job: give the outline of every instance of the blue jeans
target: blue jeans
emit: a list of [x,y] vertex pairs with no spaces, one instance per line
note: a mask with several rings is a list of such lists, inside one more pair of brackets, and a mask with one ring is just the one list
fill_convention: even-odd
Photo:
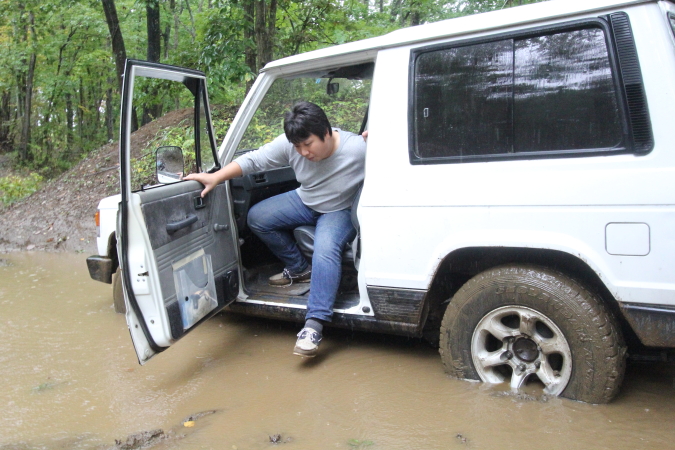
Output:
[[250,228],[286,266],[293,274],[299,274],[308,269],[309,263],[299,249],[293,236],[293,231],[297,226],[308,225],[316,226],[310,290],[306,319],[312,318],[330,322],[333,314],[332,310],[340,283],[342,254],[346,244],[352,241],[357,234],[352,224],[350,209],[322,214],[304,205],[296,191],[291,191],[267,199],[253,206],[248,213],[247,223]]

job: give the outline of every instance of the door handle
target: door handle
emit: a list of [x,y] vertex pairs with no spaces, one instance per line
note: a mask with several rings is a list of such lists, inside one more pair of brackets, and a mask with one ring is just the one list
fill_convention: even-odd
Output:
[[167,223],[166,227],[167,233],[171,233],[183,228],[187,227],[196,222],[197,222],[198,218],[195,214],[189,214],[185,219],[175,222]]

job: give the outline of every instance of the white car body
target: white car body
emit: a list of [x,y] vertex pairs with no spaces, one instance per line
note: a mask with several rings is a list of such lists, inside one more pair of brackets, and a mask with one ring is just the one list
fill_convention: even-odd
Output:
[[116,252],[116,218],[121,198],[121,194],[117,194],[105,198],[100,201],[97,208],[99,215],[99,226],[97,230],[97,236],[96,243],[99,255],[109,255],[113,252]]
[[[622,322],[632,329],[646,347],[675,348],[675,237],[675,141],[670,126],[675,113],[675,38],[667,14],[675,14],[675,4],[665,1],[629,0],[555,0],[404,29],[379,37],[305,53],[269,63],[261,72],[237,114],[217,153],[222,166],[233,160],[244,131],[274,80],[333,66],[375,63],[368,116],[368,143],[365,181],[358,208],[362,249],[358,269],[359,303],[335,311],[345,316],[377,318],[378,305],[372,293],[391,297],[403,293],[420,300],[434,289],[434,283],[453,265],[470,266],[471,256],[493,252],[500,262],[519,262],[518,254],[537,261],[560,257],[557,267],[564,273],[568,262],[595,282],[591,290],[601,291],[609,309],[623,312]],[[501,159],[457,163],[413,164],[410,157],[411,54],[420,49],[473,41],[590,20],[616,12],[625,13],[629,19],[641,72],[653,145],[645,152],[624,151],[606,154],[573,155],[569,157]],[[110,258],[120,195],[103,199],[99,205],[101,226],[97,241],[99,254]],[[306,305],[285,303],[247,294],[241,282],[233,309],[248,313],[247,306],[257,305],[254,314],[273,316],[274,307],[303,311]],[[417,315],[406,327],[387,331],[420,336],[429,307],[421,304],[406,310]],[[158,324],[150,330],[159,346],[168,346],[172,341],[168,325],[157,311],[147,311]],[[152,260],[147,254],[139,259],[152,266]],[[133,266],[132,272],[145,270]]]

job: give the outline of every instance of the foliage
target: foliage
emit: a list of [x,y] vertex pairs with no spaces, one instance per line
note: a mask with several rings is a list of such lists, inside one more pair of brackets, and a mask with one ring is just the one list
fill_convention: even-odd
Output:
[[536,3],[543,0],[453,0],[447,4],[448,11],[456,14],[467,15],[501,9],[508,7],[521,6],[527,4]]
[[4,177],[0,177],[0,200],[4,205],[8,205],[30,195],[38,190],[42,183],[43,179],[40,175],[33,173],[25,177],[14,175]]
[[[92,150],[117,137],[120,98],[110,36],[100,0],[62,0],[57,3],[46,3],[35,0],[0,0],[0,153],[17,152],[17,164],[51,177],[67,169]],[[218,0],[200,1],[160,0],[161,55],[160,62],[203,70],[208,76],[212,103],[236,107],[255,78],[258,67],[245,59],[260,50],[259,33],[251,33],[256,26],[250,12],[252,6],[276,6],[267,18],[267,52],[275,59],[328,46],[380,35],[399,28],[456,16],[530,3],[537,0],[359,0]],[[148,38],[145,3],[134,0],[114,0],[128,58],[146,59]],[[138,118],[142,108],[157,105],[156,116],[169,110],[172,105],[163,89],[141,84],[138,88]],[[272,135],[270,118],[256,118],[260,138]],[[340,126],[352,129],[358,124],[343,125],[339,112],[357,105],[340,104],[338,100],[332,113]]]
[[185,174],[191,173],[195,171],[195,153],[194,130],[193,122],[189,119],[185,119],[177,125],[160,129],[156,135],[148,144],[139,157],[131,158],[130,162],[131,172],[131,185],[134,190],[139,189],[144,186],[157,184],[156,173],[156,151],[159,147],[166,146],[176,146],[182,149],[184,161]]
[[[158,183],[156,176],[156,151],[159,147],[168,146],[176,146],[182,150],[184,161],[184,175],[196,172],[195,138],[194,125],[191,118],[183,120],[175,126],[171,126],[160,129],[154,137],[141,152],[138,157],[132,157],[130,162],[131,172],[131,183],[132,189],[136,190],[144,186],[153,185]],[[233,112],[224,107],[214,106],[212,110],[212,125],[216,136],[224,136],[233,118]],[[202,158],[204,158],[204,152],[202,148]]]
[[133,190],[138,190],[145,186],[153,185],[157,183],[156,178],[156,170],[155,151],[151,150],[144,153],[139,158],[131,158],[130,162],[131,174],[131,185]]

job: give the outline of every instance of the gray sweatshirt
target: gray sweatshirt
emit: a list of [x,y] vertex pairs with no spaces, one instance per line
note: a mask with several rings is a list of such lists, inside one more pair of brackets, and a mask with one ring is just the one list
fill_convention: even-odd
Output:
[[313,162],[301,156],[283,134],[259,149],[245,154],[236,159],[242,170],[244,176],[249,174],[287,166],[292,167],[300,186],[296,191],[305,205],[318,212],[323,213],[338,211],[350,208],[357,190],[364,177],[366,144],[362,136],[334,128],[340,135],[340,145],[331,156],[318,162]]

